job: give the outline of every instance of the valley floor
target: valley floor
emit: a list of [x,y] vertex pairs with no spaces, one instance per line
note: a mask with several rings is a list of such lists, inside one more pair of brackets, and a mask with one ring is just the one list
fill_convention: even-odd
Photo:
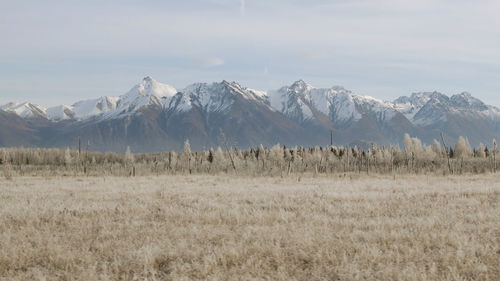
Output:
[[346,177],[261,178],[218,176],[179,176],[123,178],[46,178],[26,177],[0,181],[0,280],[313,280],[500,280],[500,177],[491,175],[452,177],[407,176],[401,177],[358,176]]

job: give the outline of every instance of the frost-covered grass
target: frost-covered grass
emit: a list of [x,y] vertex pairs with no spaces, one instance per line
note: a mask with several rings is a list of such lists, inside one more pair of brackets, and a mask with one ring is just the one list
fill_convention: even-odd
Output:
[[500,177],[491,175],[442,177],[413,176],[397,177],[366,176],[262,178],[194,175],[126,178],[17,178],[0,182],[0,280],[293,280],[500,280]]

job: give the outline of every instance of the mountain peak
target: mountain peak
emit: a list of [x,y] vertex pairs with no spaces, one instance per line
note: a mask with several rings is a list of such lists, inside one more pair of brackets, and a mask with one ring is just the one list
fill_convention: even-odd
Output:
[[486,110],[487,106],[480,100],[472,96],[470,93],[466,92],[462,92],[462,93],[455,95],[453,95],[450,99],[454,104],[455,106],[466,109],[481,110]]
[[145,76],[141,83],[137,85],[129,91],[126,95],[129,96],[150,96],[165,97],[163,96],[169,97],[175,95],[177,92],[177,90],[171,86],[166,84],[162,84],[150,76]]
[[169,85],[161,83],[149,76],[145,76],[141,82],[135,86],[125,94],[119,97],[116,107],[119,110],[120,114],[124,112],[134,112],[144,107],[151,105],[162,106],[166,99],[173,97],[178,92],[175,88]]
[[309,90],[313,88],[310,84],[306,83],[303,79],[300,79],[298,80],[292,84],[290,88],[296,91],[300,91]]
[[404,104],[408,103],[420,107],[427,103],[429,100],[434,99],[440,100],[447,99],[447,96],[437,91],[433,91],[431,92],[418,92],[412,93],[409,97],[407,96],[402,96],[393,101],[393,103],[398,104]]
[[291,85],[293,86],[308,87],[312,87],[311,85],[306,82],[302,79],[300,79],[296,81]]
[[10,101],[12,102],[5,103],[7,104],[0,105],[0,109],[3,110],[7,110],[14,107],[18,105],[20,103],[14,102]]
[[223,79],[222,84],[228,86],[232,88],[235,88],[241,90],[245,88],[242,85],[235,81],[230,82],[226,80],[224,80]]
[[140,85],[142,85],[144,89],[148,90],[154,87],[159,87],[157,86],[162,84],[160,83],[156,80],[150,76],[145,76],[147,77],[144,77]]
[[437,91],[434,91],[430,92],[422,92],[412,93],[411,98],[412,99],[427,99],[440,97],[445,96],[445,95]]
[[429,97],[432,99],[444,100],[448,100],[449,98],[448,96],[439,92],[435,91],[431,93],[430,93]]
[[223,85],[230,86],[237,86],[235,85],[239,86],[239,84],[233,81],[234,82],[230,82],[226,80],[224,80],[220,83]]
[[150,76],[148,75],[149,76],[145,76],[143,79],[144,82],[156,82],[156,80]]
[[1,106],[0,105],[0,109],[6,111],[12,112],[24,118],[41,118],[46,119],[46,112],[45,114],[46,109],[44,107],[28,102],[19,103],[15,102],[11,102]]
[[457,95],[469,98],[473,98],[473,96],[468,92],[465,91]]

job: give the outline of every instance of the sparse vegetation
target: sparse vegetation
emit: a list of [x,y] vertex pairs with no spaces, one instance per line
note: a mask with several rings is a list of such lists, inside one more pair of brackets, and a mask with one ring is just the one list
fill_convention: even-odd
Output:
[[496,154],[498,149],[495,141],[490,149],[484,144],[472,150],[466,138],[460,137],[454,147],[441,146],[437,140],[430,146],[423,145],[419,139],[404,135],[404,149],[395,146],[389,147],[378,147],[374,145],[368,149],[332,146],[326,147],[299,147],[289,148],[278,144],[270,148],[260,146],[256,149],[238,150],[226,146],[224,150],[220,148],[193,152],[187,139],[182,152],[167,152],[143,154],[134,154],[128,149],[124,154],[89,152],[84,153],[76,149],[0,148],[0,166],[10,166],[0,170],[8,177],[29,175],[36,176],[52,176],[59,175],[76,176],[80,175],[97,176],[170,175],[183,174],[230,174],[264,176],[281,176],[295,174],[371,174],[476,174],[496,172]]

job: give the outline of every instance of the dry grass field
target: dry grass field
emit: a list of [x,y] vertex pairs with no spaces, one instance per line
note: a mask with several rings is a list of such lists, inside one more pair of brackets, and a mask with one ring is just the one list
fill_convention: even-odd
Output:
[[443,177],[411,176],[400,177],[382,176],[261,178],[194,175],[126,178],[78,178],[72,177],[46,178],[26,177],[0,181],[0,280],[500,280],[500,177],[491,175]]

